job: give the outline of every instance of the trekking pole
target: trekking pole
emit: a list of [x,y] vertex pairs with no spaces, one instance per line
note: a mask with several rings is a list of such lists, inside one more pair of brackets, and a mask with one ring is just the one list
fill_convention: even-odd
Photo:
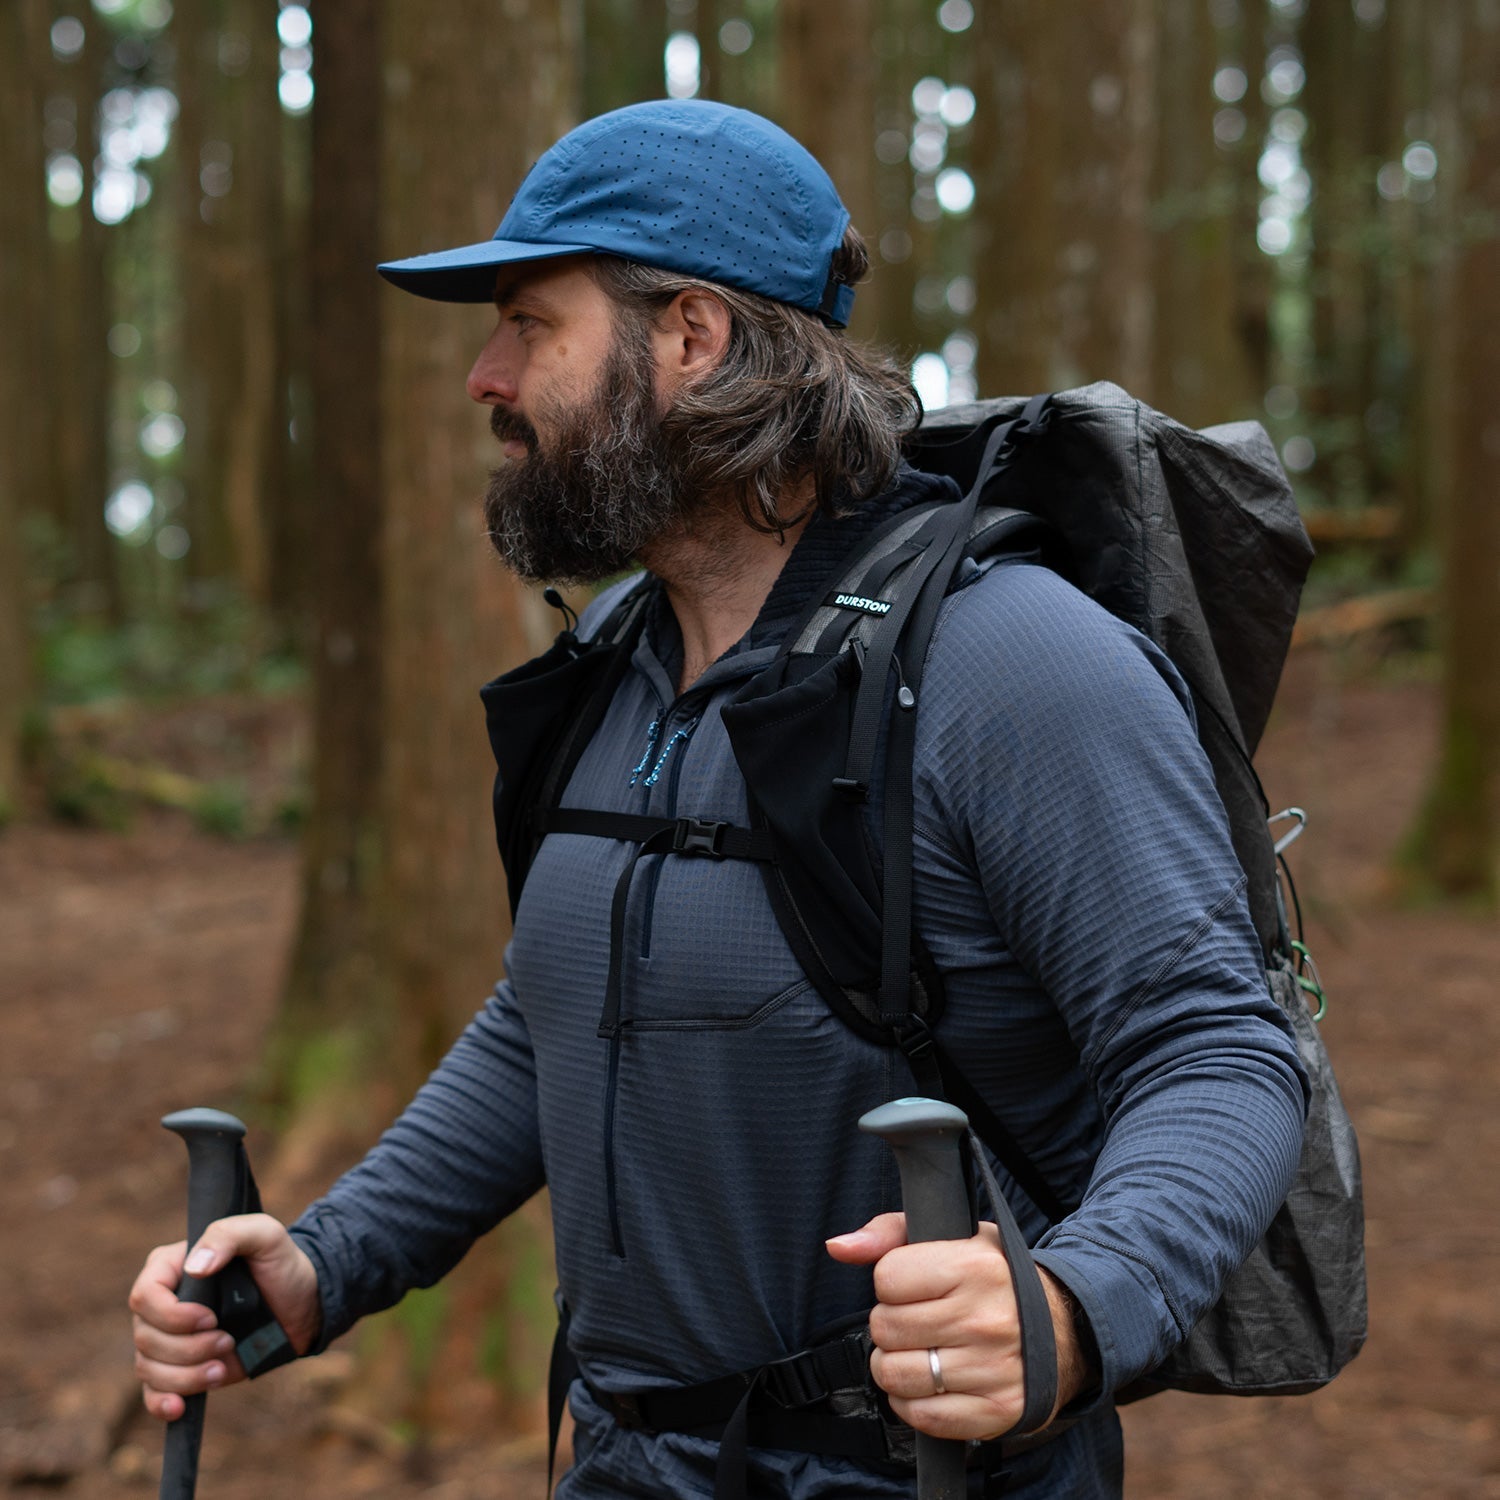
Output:
[[[974,1229],[960,1151],[969,1124],[964,1112],[945,1102],[924,1098],[903,1098],[871,1110],[859,1119],[859,1129],[884,1139],[897,1158],[909,1243],[971,1238]],[[916,1435],[918,1500],[960,1500],[967,1494],[967,1444],[960,1440],[938,1438],[919,1431]]]
[[[171,1113],[160,1122],[185,1140],[189,1161],[187,1241],[191,1249],[211,1222],[236,1211],[242,1196],[245,1124],[232,1115],[204,1107]],[[183,1416],[167,1425],[159,1500],[193,1500],[206,1406],[206,1394],[186,1396]],[[178,1299],[219,1310],[218,1288],[213,1278],[200,1279],[184,1274],[178,1288]]]

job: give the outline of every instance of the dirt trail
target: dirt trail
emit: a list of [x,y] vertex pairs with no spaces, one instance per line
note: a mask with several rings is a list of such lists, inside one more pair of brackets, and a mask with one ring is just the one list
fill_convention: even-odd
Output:
[[[1493,1103],[1500,1088],[1500,923],[1393,905],[1385,869],[1420,793],[1433,739],[1434,693],[1420,681],[1345,685],[1328,657],[1296,662],[1260,762],[1273,804],[1302,803],[1314,818],[1295,860],[1311,940],[1332,996],[1326,1031],[1362,1141],[1368,1190],[1372,1333],[1366,1353],[1334,1387],[1314,1397],[1270,1402],[1158,1397],[1126,1414],[1130,1500],[1266,1500],[1315,1495],[1325,1500],[1500,1500],[1500,1122]],[[154,1121],[187,1102],[232,1103],[268,1018],[294,913],[296,858],[289,843],[215,841],[166,816],[144,819],[126,835],[19,826],[0,839],[0,1486],[52,1482],[80,1500],[112,1500],[154,1492],[159,1434],[137,1415],[123,1297],[147,1244],[175,1233],[180,1214],[181,1154]],[[502,1500],[541,1493],[535,1435],[500,1445],[468,1439],[429,1456],[420,1480],[392,1460],[381,1437],[330,1418],[335,1363],[313,1362],[212,1402],[201,1493],[219,1499],[436,1495],[448,1500]],[[295,1212],[266,1181],[267,1208]]]

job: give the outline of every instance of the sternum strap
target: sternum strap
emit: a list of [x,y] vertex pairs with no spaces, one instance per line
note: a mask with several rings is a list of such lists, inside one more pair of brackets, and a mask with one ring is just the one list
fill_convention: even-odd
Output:
[[766,862],[774,858],[769,832],[744,828],[727,822],[691,817],[665,817],[576,808],[551,808],[539,819],[539,832],[573,834],[606,838],[641,845],[641,853],[669,853]]

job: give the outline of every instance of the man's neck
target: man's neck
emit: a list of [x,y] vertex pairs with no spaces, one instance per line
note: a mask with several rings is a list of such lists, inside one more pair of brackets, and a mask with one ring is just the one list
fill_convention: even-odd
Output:
[[686,691],[710,665],[740,640],[753,624],[808,521],[801,520],[781,533],[765,533],[748,526],[737,506],[731,504],[695,520],[691,526],[653,542],[640,558],[663,583],[682,635],[683,655],[678,691]]

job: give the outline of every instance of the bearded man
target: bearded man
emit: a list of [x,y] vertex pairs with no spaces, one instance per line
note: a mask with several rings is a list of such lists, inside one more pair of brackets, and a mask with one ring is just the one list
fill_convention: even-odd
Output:
[[[872,1450],[867,1435],[912,1428],[974,1443],[971,1494],[1119,1496],[1122,1443],[1112,1397],[1181,1341],[1281,1203],[1298,1156],[1305,1088],[1286,1025],[1270,998],[1226,827],[1175,670],[1153,646],[1042,567],[1013,562],[969,569],[941,606],[917,716],[914,861],[916,927],[947,992],[938,1030],[973,1082],[1073,1211],[1051,1226],[1007,1175],[1002,1180],[1042,1272],[1056,1347],[1056,1395],[1025,1442],[1008,1441],[1028,1403],[1015,1290],[992,1223],[970,1239],[908,1246],[884,1151],[851,1130],[862,1111],[909,1089],[900,1055],[853,1033],[808,982],[750,860],[684,858],[574,823],[539,838],[516,915],[505,980],[384,1140],[289,1230],[262,1214],[219,1221],[196,1244],[155,1250],[131,1294],[147,1408],[172,1420],[187,1394],[240,1378],[229,1337],[173,1293],[183,1269],[204,1276],[242,1255],[297,1352],[316,1352],[363,1316],[444,1275],[477,1238],[546,1184],[550,1192],[569,1355],[576,1456],[559,1496],[911,1496],[914,1484],[899,1441]],[[608,588],[563,639],[572,655],[633,600],[638,626],[560,798],[607,819],[747,821],[746,791],[721,714],[839,575],[839,562],[890,517],[957,492],[901,458],[921,408],[902,370],[843,335],[866,255],[826,174],[794,140],[757,115],[697,101],[637,105],[579,126],[543,156],[522,184],[493,240],[381,267],[398,288],[442,300],[494,301],[499,320],[467,378],[502,447],[484,502],[494,546],[522,578],[601,581],[637,563],[646,573]],[[812,1421],[762,1422],[803,1351],[851,1347],[869,1359],[802,1402]],[[749,1450],[722,1465],[719,1440],[748,1406]]]

